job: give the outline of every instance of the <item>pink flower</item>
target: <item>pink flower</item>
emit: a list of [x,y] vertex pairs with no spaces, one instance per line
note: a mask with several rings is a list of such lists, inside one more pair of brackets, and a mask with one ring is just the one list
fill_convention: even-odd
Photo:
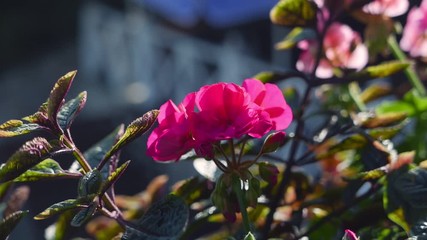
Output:
[[409,7],[409,3],[408,0],[374,0],[368,4],[363,7],[364,12],[376,15],[384,15],[390,17],[395,17],[403,14],[407,11]]
[[357,240],[359,239],[354,232],[348,229],[345,230],[345,236],[344,234],[343,240]]
[[187,95],[183,101],[177,106],[170,100],[160,107],[158,119],[159,125],[148,138],[147,145],[147,154],[157,161],[178,160],[182,155],[192,149],[199,155],[211,159],[213,152],[213,144],[219,141],[237,138],[247,135],[258,138],[262,137],[271,130],[282,130],[288,127],[292,119],[292,111],[286,103],[282,93],[278,87],[272,84],[266,84],[254,79],[249,79],[244,82],[244,87],[231,83],[219,83],[202,87],[199,91]]
[[[364,46],[358,33],[353,31],[349,26],[338,23],[333,23],[326,32],[323,45],[323,50],[324,52],[320,60],[318,68],[316,70],[316,76],[320,78],[328,78],[333,76],[333,69],[336,68],[352,69],[359,70],[363,68],[368,62],[368,51],[365,45]],[[297,45],[302,51],[296,65],[298,70],[305,72],[312,72],[314,65],[314,56],[316,56],[318,49],[317,44],[312,41],[302,41]]]
[[191,132],[191,117],[193,116],[195,103],[195,94],[191,93],[185,97],[182,103],[177,106],[170,100],[168,101],[160,107],[158,119],[159,125],[152,133],[149,137],[147,143],[147,154],[153,157],[153,159],[160,161],[178,160],[180,156],[193,148],[196,144]]
[[243,88],[245,88],[254,103],[267,113],[272,124],[272,130],[283,130],[287,128],[290,124],[293,118],[292,111],[286,102],[284,98],[281,90],[274,84],[264,84],[260,81],[256,79],[246,79],[243,83]]
[[204,141],[222,140],[235,138],[239,138],[245,134],[253,136],[260,137],[271,130],[272,124],[267,114],[264,114],[253,107],[250,95],[246,92],[244,88],[233,83],[220,83],[202,87],[196,94],[196,104],[199,111],[195,120],[195,137]]
[[415,8],[410,11],[408,15],[407,22],[404,29],[402,38],[400,42],[400,45],[402,49],[409,52],[412,57],[427,57],[427,1],[423,1],[419,8]]

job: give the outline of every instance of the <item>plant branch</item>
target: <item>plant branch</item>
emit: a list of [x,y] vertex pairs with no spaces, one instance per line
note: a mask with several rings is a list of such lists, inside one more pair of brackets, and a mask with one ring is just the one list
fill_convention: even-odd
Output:
[[[420,96],[427,96],[427,92],[423,84],[414,70],[412,66],[408,66],[404,71],[407,77],[416,91],[417,91]],[[400,48],[398,44],[394,35],[392,35],[388,38],[387,43],[391,50],[393,55],[399,60],[403,61],[407,61],[408,60],[405,54]]]

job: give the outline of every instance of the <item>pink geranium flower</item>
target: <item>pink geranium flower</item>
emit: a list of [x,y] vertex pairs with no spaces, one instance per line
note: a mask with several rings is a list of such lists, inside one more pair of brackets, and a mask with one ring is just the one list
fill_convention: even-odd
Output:
[[181,155],[187,152],[197,145],[195,140],[192,135],[191,119],[194,114],[195,98],[195,94],[191,93],[185,97],[182,103],[177,106],[170,100],[168,101],[160,107],[158,118],[159,126],[153,130],[152,134],[149,137],[147,143],[147,154],[153,157],[153,159],[160,161],[177,160],[179,159]]
[[408,15],[407,22],[404,29],[402,38],[400,42],[401,48],[409,53],[413,57],[423,57],[423,58],[427,57],[427,1],[424,0],[419,8],[415,8],[410,11]]
[[267,113],[270,120],[272,124],[272,130],[283,130],[287,128],[290,124],[293,118],[292,111],[286,102],[284,98],[281,90],[274,84],[264,84],[260,81],[256,79],[246,79],[242,85],[246,90],[252,99],[253,103],[254,103]]
[[[359,70],[363,68],[368,62],[368,51],[365,45],[364,46],[358,33],[352,30],[349,26],[339,23],[333,23],[326,32],[323,45],[324,54],[320,60],[318,68],[316,70],[316,76],[322,78],[328,78],[333,76],[333,69],[336,68],[352,69]],[[309,72],[313,71],[314,63],[314,59],[318,50],[317,43],[313,41],[308,41],[307,40],[299,42],[298,46],[302,51],[296,65],[298,70],[305,72]]]
[[284,98],[282,93],[278,87],[272,84],[266,84],[254,79],[246,79],[242,87],[232,83],[219,83],[205,86],[195,93],[188,94],[181,104],[176,105],[170,100],[160,107],[158,119],[159,125],[148,138],[147,147],[147,154],[151,156],[158,161],[178,160],[182,155],[193,148],[199,156],[211,158],[213,153],[213,145],[219,141],[237,138],[247,135],[258,138],[262,137],[271,130],[283,130],[288,127],[292,119],[292,113]]
[[[201,88],[196,94],[196,104],[199,111],[195,120],[196,138],[204,140],[201,141],[214,140],[222,140],[234,138],[239,138],[245,134],[259,137],[271,130],[272,124],[268,115],[254,109],[250,95],[246,92],[244,88],[233,83],[220,83],[216,84],[210,85]],[[254,126],[260,127],[255,129]]]
[[390,17],[395,17],[403,14],[407,11],[409,7],[409,3],[408,0],[374,0],[368,4],[363,7],[363,11],[367,13],[378,15],[384,15]]

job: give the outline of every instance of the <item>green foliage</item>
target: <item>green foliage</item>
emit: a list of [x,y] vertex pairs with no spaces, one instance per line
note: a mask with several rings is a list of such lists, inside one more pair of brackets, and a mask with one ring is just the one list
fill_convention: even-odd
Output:
[[379,78],[384,78],[392,75],[402,71],[409,67],[411,65],[407,62],[394,60],[395,61],[390,61],[379,64],[380,65],[366,67],[366,68],[358,72],[352,73],[345,77],[354,81],[364,81]]
[[68,210],[73,209],[80,208],[84,206],[84,205],[88,203],[88,199],[86,198],[80,198],[78,199],[70,199],[59,202],[52,205],[34,217],[34,219],[38,220],[42,220],[50,217],[56,214],[62,213]]
[[0,125],[0,137],[12,137],[21,135],[29,133],[42,128],[42,127],[37,124],[28,123],[26,124],[19,120],[10,120]]
[[37,137],[30,141],[25,143],[22,147],[9,158],[5,164],[0,167],[0,182],[4,182],[12,180],[19,176],[42,161],[50,156],[49,152],[52,150],[52,147],[45,138]]
[[87,173],[81,178],[80,179],[78,186],[78,193],[79,197],[86,197],[90,195],[97,194],[99,194],[101,190],[103,181],[100,171],[96,169],[93,169],[93,170]]
[[126,231],[121,240],[151,239],[150,240],[167,240],[177,239],[185,227],[189,216],[189,210],[182,198],[174,195],[169,195],[168,197],[153,204],[144,215],[143,217],[136,222],[138,229],[132,228],[127,226]]
[[71,225],[75,227],[79,227],[81,226],[89,220],[95,213],[97,209],[97,203],[96,205],[93,201],[89,206],[84,208],[77,213],[73,218],[71,221]]
[[106,180],[103,184],[101,188],[101,193],[103,193],[109,189],[121,176],[130,164],[130,160],[129,160],[124,163],[118,168],[110,174]]
[[276,44],[275,47],[278,50],[286,50],[294,47],[299,41],[307,39],[311,39],[315,37],[315,33],[310,29],[306,29],[299,27],[294,27],[288,34],[284,39]]
[[87,94],[84,90],[84,92],[80,93],[77,97],[65,103],[60,109],[57,115],[57,119],[58,123],[61,128],[61,129],[65,130],[69,129],[74,120],[78,114],[83,108],[85,105],[87,98]]
[[26,171],[18,177],[13,180],[15,182],[22,182],[37,181],[47,179],[54,179],[72,177],[77,177],[81,174],[76,174],[67,172],[61,168],[61,166],[55,160],[48,158],[39,163]]
[[157,110],[151,110],[143,115],[143,116],[138,118],[135,120],[126,128],[124,133],[116,143],[108,152],[105,157],[105,160],[109,158],[115,153],[126,145],[134,140],[149,130],[156,120],[159,113],[159,111]]
[[0,239],[7,239],[9,235],[20,221],[24,217],[28,214],[28,211],[18,211],[8,216],[0,221]]
[[281,25],[293,27],[298,26],[315,26],[316,20],[316,12],[317,8],[314,2],[307,0],[280,0],[273,8],[270,13],[270,18],[273,23]]

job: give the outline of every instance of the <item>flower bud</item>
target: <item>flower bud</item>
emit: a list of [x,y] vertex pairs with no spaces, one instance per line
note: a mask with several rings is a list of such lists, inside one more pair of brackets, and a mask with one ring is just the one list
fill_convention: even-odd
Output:
[[277,180],[279,172],[278,168],[274,165],[267,162],[260,162],[259,164],[258,162],[259,172],[259,173],[262,179],[269,183],[269,184],[274,185],[277,183]]
[[270,153],[275,151],[281,146],[285,143],[286,137],[285,133],[280,131],[278,132],[276,132],[269,135],[267,137],[265,140],[261,150],[261,154]]

